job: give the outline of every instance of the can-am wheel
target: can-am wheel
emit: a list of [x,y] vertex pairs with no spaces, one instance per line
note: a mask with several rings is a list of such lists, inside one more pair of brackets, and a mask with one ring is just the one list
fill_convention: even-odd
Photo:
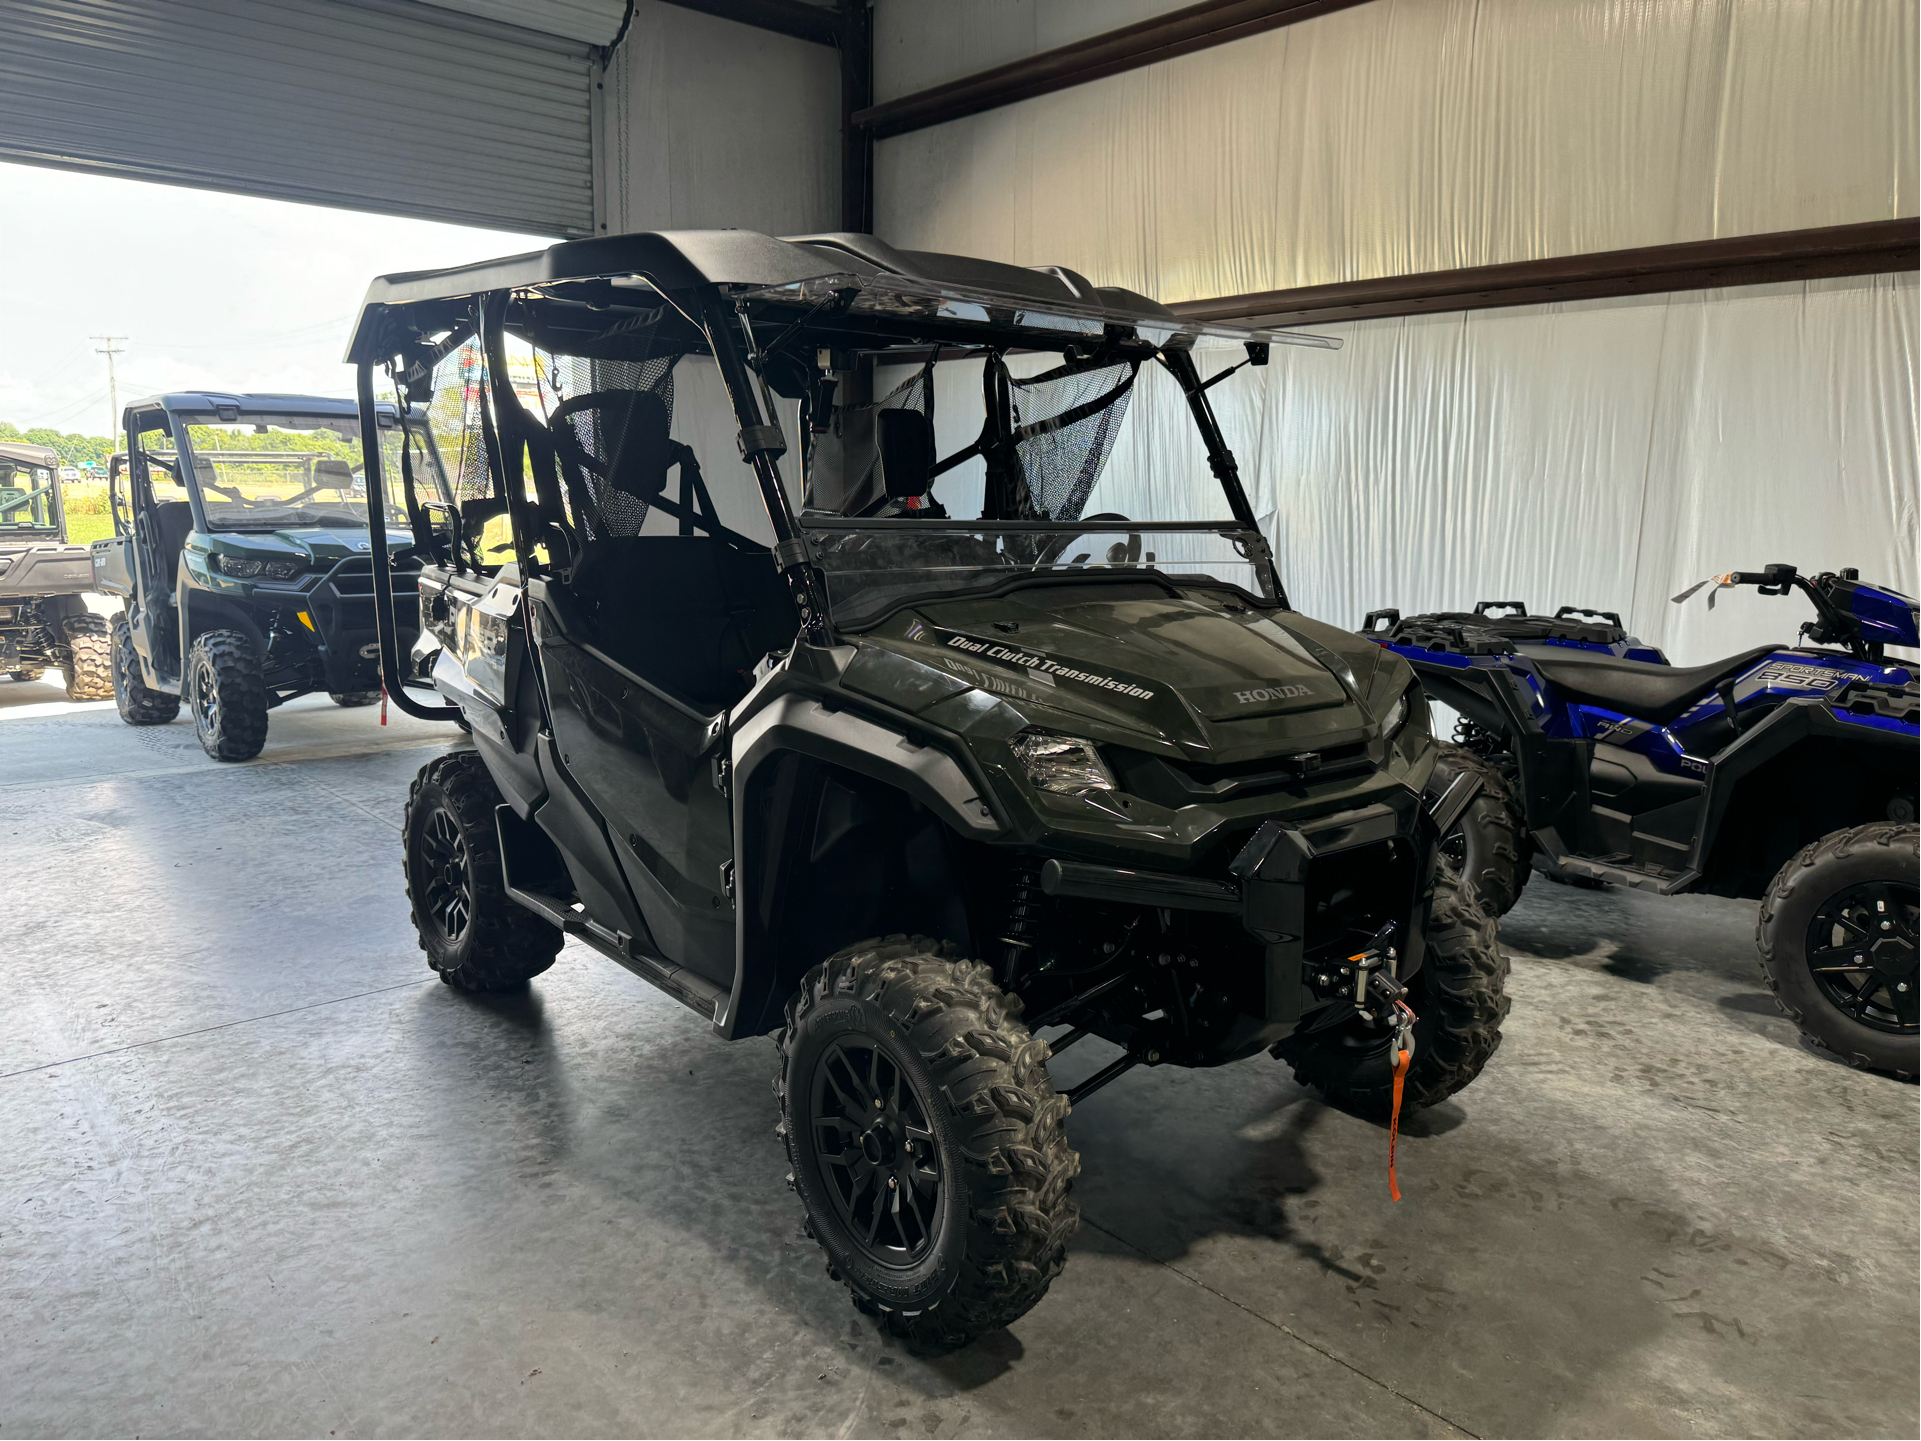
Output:
[[1079,1221],[1069,1190],[1080,1163],[1064,1138],[1067,1105],[1047,1076],[1048,1046],[1020,1023],[1020,1000],[1000,991],[986,965],[958,959],[928,939],[897,936],[849,947],[811,970],[787,1006],[775,1086],[781,1112],[780,1130],[811,1233],[827,1253],[829,1273],[849,1286],[857,1308],[877,1317],[888,1332],[930,1349],[950,1350],[1015,1320],[1039,1301],[1064,1264],[1066,1243]]
[[44,672],[42,669],[21,669],[8,672],[9,678],[14,681],[23,683],[36,681],[40,679]]
[[1811,1043],[1861,1067],[1912,1077],[1920,1070],[1921,1026],[1917,1011],[1917,922],[1921,904],[1921,825],[1880,823],[1832,833],[1802,850],[1777,874],[1763,899],[1757,925],[1757,944],[1763,973],[1779,1005]]
[[110,641],[114,698],[120,718],[128,725],[143,726],[171,723],[178,715],[182,703],[179,695],[149,688],[144,682],[138,658],[132,646],[130,625],[123,612],[113,622]]
[[[1408,1004],[1416,1013],[1414,1058],[1405,1081],[1404,1105],[1407,1110],[1431,1105],[1464,1088],[1477,1077],[1501,1042],[1501,1025],[1511,1006],[1505,989],[1510,964],[1496,937],[1496,925],[1444,854],[1440,859],[1425,929],[1425,957],[1409,982]],[[1386,1117],[1392,1104],[1392,1030],[1356,1013],[1347,1020],[1316,1031],[1300,1032],[1274,1045],[1273,1054],[1291,1064],[1296,1080],[1365,1115]]]
[[268,727],[269,698],[258,654],[245,634],[231,629],[205,632],[193,642],[187,658],[184,690],[195,724],[196,734],[205,752],[215,760],[230,762],[252,759],[263,749]]
[[330,692],[330,697],[335,704],[344,708],[354,708],[372,705],[381,699],[381,693],[378,689],[370,691],[344,692]]
[[68,699],[76,701],[102,700],[115,696],[111,630],[105,618],[90,613],[70,616],[64,624],[64,639],[71,658],[61,667]]

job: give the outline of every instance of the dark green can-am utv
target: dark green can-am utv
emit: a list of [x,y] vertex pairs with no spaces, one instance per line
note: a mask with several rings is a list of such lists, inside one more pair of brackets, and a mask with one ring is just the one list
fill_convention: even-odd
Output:
[[[170,723],[186,702],[203,748],[217,761],[247,760],[263,749],[271,708],[312,691],[327,691],[341,706],[369,705],[381,696],[372,555],[359,413],[355,402],[305,396],[194,392],[155,396],[126,407],[127,450],[109,468],[115,535],[91,547],[96,588],[127,600],[112,636],[112,690],[128,725]],[[444,500],[446,492],[424,420],[406,422],[390,407],[375,414],[370,441],[386,452],[386,511],[404,517],[409,486],[421,505]],[[405,553],[380,558],[395,587],[411,593],[419,562]]]
[[111,694],[107,621],[87,609],[83,595],[95,588],[87,549],[67,542],[57,453],[49,448],[18,442],[0,442],[0,671],[16,682],[37,681],[48,668],[61,671],[69,700],[100,700]]
[[[420,619],[442,645],[430,674],[445,709],[406,689],[408,614],[381,597],[388,690],[418,715],[466,718],[475,744],[423,768],[406,807],[403,863],[421,946],[444,981],[481,992],[525,983],[574,935],[689,1006],[723,1038],[776,1037],[779,1128],[809,1227],[861,1308],[919,1342],[954,1345],[1018,1317],[1047,1290],[1075,1224],[1068,1109],[1134,1065],[1210,1066],[1272,1052],[1341,1103],[1386,1116],[1403,1053],[1408,1103],[1429,1105],[1469,1084],[1499,1043],[1506,969],[1491,923],[1438,852],[1477,780],[1440,772],[1419,685],[1399,657],[1290,608],[1207,390],[1296,336],[1188,326],[1155,302],[1074,275],[894,249],[862,234],[789,239],[729,231],[615,237],[373,284],[351,344],[370,455],[381,387],[428,416],[458,482],[451,506],[410,506],[405,553],[421,556]],[[1092,1033],[1123,1054],[1065,1093],[1049,1078],[1049,1059]],[[373,578],[384,584],[384,526],[375,516]]]

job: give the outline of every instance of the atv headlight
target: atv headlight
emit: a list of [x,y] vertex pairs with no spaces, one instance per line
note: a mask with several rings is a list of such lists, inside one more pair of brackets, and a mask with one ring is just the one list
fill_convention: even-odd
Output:
[[229,577],[248,579],[260,576],[264,563],[258,559],[248,558],[225,554],[217,554],[212,559],[220,573]]
[[272,580],[288,580],[299,574],[304,568],[304,564],[299,558],[286,558],[264,562],[261,573]]
[[1118,786],[1092,743],[1081,738],[1028,730],[1013,739],[1012,749],[1022,764],[1029,780],[1037,789],[1064,794],[1080,794],[1092,791],[1116,791]]

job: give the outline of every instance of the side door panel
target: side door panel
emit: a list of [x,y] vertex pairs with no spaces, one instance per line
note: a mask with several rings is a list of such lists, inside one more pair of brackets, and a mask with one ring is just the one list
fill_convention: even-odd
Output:
[[733,977],[735,932],[733,904],[723,891],[723,868],[732,862],[731,818],[727,801],[715,782],[715,761],[724,754],[724,725],[680,705],[545,623],[552,612],[542,612],[541,649],[560,764],[601,804],[620,866],[629,880],[661,956],[723,984]]

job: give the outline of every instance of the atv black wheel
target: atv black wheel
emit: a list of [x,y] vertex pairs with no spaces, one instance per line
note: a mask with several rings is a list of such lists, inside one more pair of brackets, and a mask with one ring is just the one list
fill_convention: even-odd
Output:
[[1461,774],[1479,774],[1482,786],[1442,841],[1442,852],[1452,860],[1491,917],[1504,916],[1518,900],[1528,878],[1533,849],[1522,814],[1499,768],[1460,745],[1442,744],[1436,771],[1445,784]]
[[519,986],[551,967],[564,942],[562,931],[507,897],[494,810],[503,800],[479,755],[464,752],[435,758],[420,771],[411,787],[403,821],[403,873],[419,944],[441,981],[466,991],[491,992]]
[[184,690],[194,719],[197,737],[208,756],[219,761],[245,761],[259,754],[264,745],[268,727],[269,694],[265,685],[260,661],[247,637],[239,631],[217,630],[204,633],[194,641],[187,658]]
[[182,702],[178,695],[152,689],[145,684],[137,656],[131,642],[130,626],[125,614],[115,617],[111,632],[111,647],[113,691],[120,717],[127,725],[142,726],[171,723],[177,716]]
[[829,1274],[846,1282],[859,1309],[877,1317],[886,1331],[928,1349],[951,1350],[1017,1319],[1039,1301],[1065,1262],[1065,1244],[1080,1219],[1069,1190],[1080,1163],[1064,1137],[1068,1103],[1056,1093],[1045,1069],[1050,1050],[1020,1022],[1021,1002],[998,989],[987,966],[954,958],[933,941],[897,936],[848,947],[809,972],[786,1009],[775,1088],[781,1111],[780,1130],[811,1233],[827,1253]]
[[44,673],[43,669],[22,669],[8,672],[9,678],[14,681],[25,683],[39,680]]
[[89,613],[68,617],[64,627],[64,637],[71,659],[61,667],[68,699],[76,701],[102,700],[115,695],[111,629],[103,617]]
[[1921,1029],[1917,1015],[1917,919],[1921,909],[1921,826],[1883,823],[1835,832],[1804,848],[1777,874],[1762,901],[1756,938],[1763,972],[1778,1003],[1812,1044],[1840,1055],[1852,1065],[1911,1077],[1917,1074]]
[[330,692],[330,697],[336,705],[346,708],[362,707],[371,705],[381,700],[381,693],[378,689],[371,691],[347,692]]
[[[1409,983],[1408,1004],[1416,1013],[1414,1057],[1404,1087],[1404,1110],[1431,1105],[1464,1088],[1479,1074],[1501,1042],[1501,1026],[1511,1006],[1505,988],[1510,964],[1496,937],[1496,924],[1462,881],[1452,861],[1442,856],[1425,929],[1425,957]],[[1391,1029],[1355,1014],[1347,1021],[1278,1042],[1272,1052],[1291,1064],[1296,1081],[1341,1104],[1368,1116],[1386,1117],[1391,1107],[1393,1061]]]

